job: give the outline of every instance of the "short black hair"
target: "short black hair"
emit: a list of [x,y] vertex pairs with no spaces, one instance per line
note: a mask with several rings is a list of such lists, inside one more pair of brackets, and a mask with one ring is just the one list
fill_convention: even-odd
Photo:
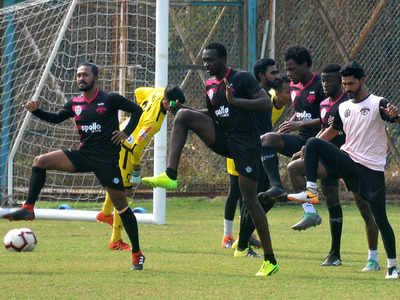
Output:
[[312,59],[310,53],[305,47],[299,46],[292,46],[287,49],[284,55],[284,60],[287,61],[291,59],[292,59],[299,65],[303,64],[305,61],[310,68],[312,65]]
[[274,81],[274,87],[277,91],[281,91],[283,86],[283,84],[288,83],[286,84],[290,84],[291,81],[290,80],[286,75],[283,75],[281,76],[277,79]]
[[331,64],[326,64],[323,68],[321,72],[322,73],[340,73],[341,67],[339,64],[333,63],[329,63]]
[[165,97],[170,101],[174,101],[178,100],[181,104],[185,103],[185,98],[184,94],[182,90],[179,86],[173,85],[168,85],[164,93]]
[[93,75],[97,77],[98,76],[99,70],[97,66],[97,65],[92,62],[87,61],[87,62],[80,63],[78,67],[78,68],[82,66],[90,67],[93,74]]
[[273,59],[269,58],[262,58],[264,59],[260,59],[255,62],[253,69],[254,74],[257,80],[260,81],[260,79],[258,76],[259,73],[265,73],[269,66],[271,66],[275,65],[275,61]]
[[226,58],[227,56],[227,52],[225,46],[219,43],[209,43],[205,48],[205,50],[216,50],[219,58]]
[[351,62],[346,63],[341,70],[341,76],[353,76],[358,79],[360,79],[366,76],[364,70],[361,65],[354,61],[349,61]]

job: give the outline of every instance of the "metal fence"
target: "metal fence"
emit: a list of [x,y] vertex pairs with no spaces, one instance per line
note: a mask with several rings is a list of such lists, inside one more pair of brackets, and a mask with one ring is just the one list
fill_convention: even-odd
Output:
[[[274,1],[259,2],[258,29],[267,20],[276,19],[275,32],[275,57],[279,64],[281,70],[283,70],[283,54],[288,47],[294,45],[301,45],[306,47],[310,50],[313,60],[313,70],[319,72],[326,63],[337,63],[342,64],[350,60],[356,60],[364,67],[367,75],[367,82],[370,92],[385,97],[395,104],[400,105],[400,91],[396,85],[400,76],[399,66],[400,50],[400,0],[358,0],[354,1],[328,0],[294,0],[276,1],[274,10]],[[398,139],[399,133],[399,126],[389,124],[387,128],[389,137],[390,151],[388,158],[386,176],[388,193],[398,193],[399,156],[395,147],[399,145]],[[260,41],[260,32],[258,32],[258,41]]]

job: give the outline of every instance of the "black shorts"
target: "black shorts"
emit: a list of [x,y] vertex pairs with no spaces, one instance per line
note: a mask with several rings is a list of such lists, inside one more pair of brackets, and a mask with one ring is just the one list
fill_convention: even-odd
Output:
[[384,200],[386,196],[385,180],[383,171],[375,171],[355,162],[354,163],[354,173],[350,175],[342,175],[348,189],[353,192],[360,195],[369,202],[375,202]]
[[298,135],[285,134],[281,134],[281,136],[284,142],[284,150],[280,153],[288,157],[292,157],[295,153],[300,151],[302,147],[306,144],[307,139],[302,136]]
[[226,134],[217,124],[215,127],[215,144],[209,147],[216,153],[233,159],[235,163],[236,170],[239,174],[257,181],[261,164],[261,146],[260,137],[257,135],[252,133],[250,134],[242,133]]
[[108,187],[119,190],[124,190],[122,176],[119,168],[118,161],[114,162],[111,158],[109,163],[99,163],[98,159],[87,156],[83,154],[78,150],[63,150],[66,155],[70,160],[75,167],[77,173],[89,172],[93,172],[99,180],[102,185]]

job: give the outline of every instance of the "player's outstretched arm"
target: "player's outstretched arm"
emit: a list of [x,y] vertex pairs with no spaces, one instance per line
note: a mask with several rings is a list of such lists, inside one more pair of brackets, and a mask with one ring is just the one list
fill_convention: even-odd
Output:
[[34,100],[32,100],[23,105],[24,108],[33,114],[37,117],[45,121],[52,123],[59,123],[73,116],[73,114],[70,102],[67,102],[64,106],[60,111],[56,113],[43,111],[44,110],[39,109],[38,101]]

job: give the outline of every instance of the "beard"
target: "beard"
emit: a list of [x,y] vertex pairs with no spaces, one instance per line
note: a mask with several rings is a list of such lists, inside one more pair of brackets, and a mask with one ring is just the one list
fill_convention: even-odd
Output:
[[351,98],[358,98],[356,97],[360,94],[361,88],[361,84],[358,89],[355,91],[349,91],[348,93]]
[[79,90],[83,92],[85,92],[91,90],[94,86],[95,82],[94,80],[89,84],[85,83],[87,82],[82,82],[86,84],[87,85],[83,87],[79,87],[78,85]]

